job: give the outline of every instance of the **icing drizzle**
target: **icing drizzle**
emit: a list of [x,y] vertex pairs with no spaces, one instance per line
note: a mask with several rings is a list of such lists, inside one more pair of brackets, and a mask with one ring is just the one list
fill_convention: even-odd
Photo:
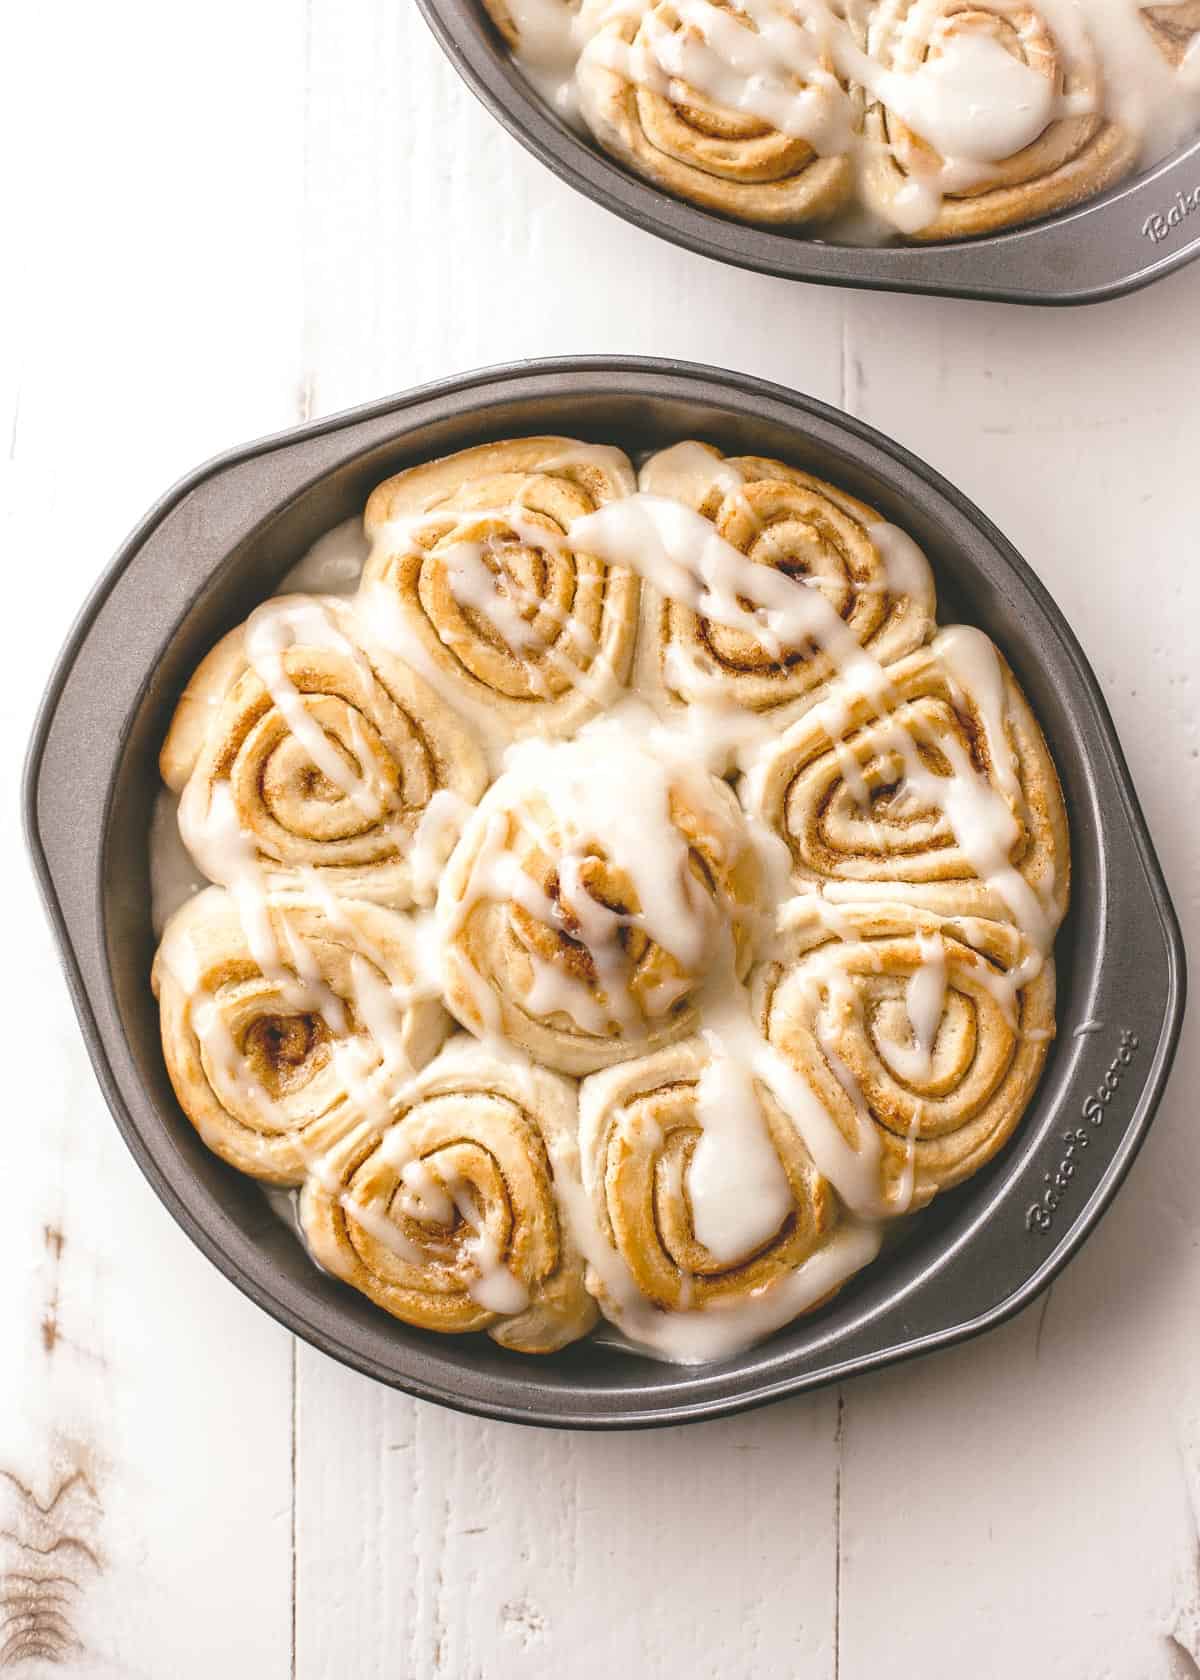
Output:
[[[643,1351],[685,1362],[729,1357],[820,1301],[879,1253],[883,1223],[913,1200],[919,1129],[912,1121],[900,1180],[883,1183],[880,1138],[858,1076],[837,1051],[836,1020],[860,1007],[835,961],[808,965],[816,1035],[856,1122],[849,1136],[808,1081],[763,1033],[738,952],[747,945],[760,962],[786,959],[795,926],[815,918],[836,946],[858,938],[847,912],[817,890],[795,894],[782,840],[756,814],[767,761],[794,732],[819,726],[836,756],[847,793],[871,821],[872,793],[845,739],[853,712],[865,705],[901,775],[891,799],[935,810],[1020,937],[1021,960],[982,979],[1015,1023],[1018,993],[1047,963],[1062,910],[1053,880],[1028,881],[1013,859],[1025,814],[1003,668],[988,638],[966,625],[941,630],[929,647],[957,703],[971,711],[986,746],[986,767],[953,740],[931,744],[902,712],[891,669],[869,655],[829,599],[819,580],[753,562],[685,502],[644,489],[576,520],[561,539],[538,525],[528,540],[549,550],[559,544],[637,573],[645,590],[754,640],[774,662],[802,649],[824,655],[835,674],[814,703],[755,714],[717,692],[688,707],[663,706],[660,695],[630,693],[563,743],[534,738],[491,747],[498,778],[477,808],[451,792],[432,797],[410,841],[411,869],[425,903],[461,838],[474,848],[465,884],[433,913],[411,913],[417,976],[401,983],[314,870],[298,872],[294,888],[353,944],[351,1000],[337,997],[288,918],[288,894],[269,889],[223,783],[197,808],[185,788],[178,819],[193,857],[232,892],[254,960],[288,1007],[317,1014],[328,1029],[336,1071],[360,1110],[386,1131],[388,1115],[419,1074],[406,1053],[405,1012],[413,998],[442,994],[447,951],[478,902],[512,903],[546,927],[565,928],[590,965],[591,981],[531,954],[525,1012],[593,1034],[637,1035],[647,1015],[670,1015],[682,976],[698,977],[693,1000],[706,1060],[696,1088],[697,1141],[677,1179],[697,1244],[720,1266],[764,1244],[787,1218],[791,1194],[756,1089],[765,1089],[796,1127],[812,1161],[848,1210],[830,1239],[783,1281],[745,1299],[667,1313],[649,1305],[600,1231],[590,1197],[565,1159],[554,1181],[561,1214],[624,1332]],[[346,763],[296,696],[280,657],[293,641],[350,648],[317,604],[278,602],[259,608],[247,624],[245,654],[312,764],[370,820],[379,815],[379,795],[368,775]],[[272,1100],[245,1068],[188,946],[186,916],[166,916],[197,884],[173,861],[172,808],[164,803],[155,821],[156,925],[167,924],[161,957],[189,999],[191,1024],[230,1095],[269,1116]],[[519,1314],[529,1300],[468,1190],[407,1155],[397,1160],[408,1217],[436,1225],[461,1222],[472,1298],[497,1316]],[[917,960],[902,989],[903,1032],[882,1049],[892,1074],[915,1089],[931,1082],[951,986],[944,940],[933,926],[919,933]],[[528,623],[470,543],[442,548],[454,590],[516,655],[528,644]],[[671,798],[680,786],[703,821],[714,871],[756,854],[757,901],[743,903],[700,883]],[[473,1031],[519,1078],[533,1071],[527,1051],[508,1037],[488,976],[469,962],[459,968],[474,1004]],[[557,867],[554,895],[522,868],[510,818],[523,801],[554,829]],[[894,593],[928,588],[926,559],[899,528],[877,523],[868,529]],[[340,526],[287,581],[336,578],[348,589],[364,559],[358,531]],[[354,600],[376,638],[438,688],[437,673],[375,589]],[[667,452],[689,492],[740,492],[737,468],[690,442]],[[634,995],[626,951],[633,930],[671,959],[655,993]],[[794,23],[738,41],[738,70],[768,74],[770,55],[794,51]],[[385,1209],[338,1190],[348,1212],[381,1243],[412,1260],[415,1255]],[[585,863],[599,853],[631,887],[631,902],[618,908],[591,892]],[[421,535],[421,518],[381,534],[392,549]],[[584,667],[566,674],[581,685],[594,681],[594,648],[579,640]],[[318,1155],[308,1165],[317,1182],[329,1182],[329,1164]],[[525,0],[515,8],[523,33],[534,14]],[[363,1032],[348,1032],[346,1001]],[[439,506],[439,529],[455,514]],[[573,646],[568,612],[563,645]]]
[[[598,69],[685,107],[690,94],[804,142],[820,157],[850,157],[858,178],[858,198],[881,218],[876,237],[918,233],[935,219],[944,197],[1004,183],[1004,165],[1040,140],[1055,122],[1079,118],[1106,119],[1122,128],[1143,164],[1164,156],[1200,127],[1200,48],[1168,56],[1156,44],[1137,0],[1038,0],[1036,12],[1014,0],[988,0],[984,12],[970,14],[931,0],[734,0],[730,5],[709,0],[505,0],[516,28],[516,60],[550,101],[570,116],[578,106],[578,89]],[[869,175],[880,144],[862,122],[863,103],[879,107],[917,139],[905,153],[906,185],[884,202],[870,191]],[[861,212],[841,218],[848,237],[863,221]]]

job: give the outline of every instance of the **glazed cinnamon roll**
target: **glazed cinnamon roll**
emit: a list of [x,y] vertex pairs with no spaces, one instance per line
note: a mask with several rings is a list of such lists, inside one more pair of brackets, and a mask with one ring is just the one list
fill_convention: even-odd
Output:
[[[869,10],[863,38],[872,69],[865,88],[863,193],[866,203],[911,236],[923,240],[945,240],[981,234],[1028,221],[1093,196],[1131,169],[1140,141],[1123,123],[1106,115],[1107,94],[1101,60],[1088,37],[1086,19],[1033,3],[1014,7],[985,0],[882,0]],[[1067,34],[1056,31],[1055,18],[1066,24]]]
[[818,885],[833,899],[884,899],[1016,921],[1036,943],[1047,947],[1067,907],[1071,854],[1062,791],[1042,733],[1008,665],[981,631],[954,625],[928,645],[884,670],[882,692],[835,688],[767,747],[742,784],[743,800],[787,845],[795,881],[802,888]]
[[[838,1220],[837,1197],[815,1168],[798,1132],[769,1091],[698,1038],[584,1079],[580,1094],[580,1134],[584,1182],[605,1247],[617,1257],[639,1299],[663,1311],[694,1311],[762,1296],[790,1276],[826,1243]],[[589,1281],[607,1315],[621,1323],[623,1299],[595,1269]]]
[[162,1043],[168,1071],[180,1105],[209,1148],[239,1170],[277,1185],[299,1184],[312,1160],[378,1107],[395,1081],[409,1079],[437,1051],[450,1025],[436,994],[418,980],[414,933],[407,919],[373,904],[278,895],[251,901],[208,887],[169,920],[154,963],[152,982],[160,1007]]
[[[859,647],[879,662],[889,662],[920,646],[933,634],[936,602],[932,572],[915,543],[871,508],[821,480],[778,461],[756,457],[727,457],[702,442],[685,442],[653,456],[641,470],[640,487],[649,496],[670,498],[696,510],[731,548],[769,576],[812,592],[829,626],[814,621],[811,613],[796,614],[796,631],[778,630],[775,604],[761,601],[757,623],[707,617],[687,602],[645,586],[638,656],[638,681],[650,694],[665,694],[670,700],[730,703],[758,711],[803,699],[838,671],[842,644]],[[743,569],[724,589],[727,607],[744,600],[745,584],[759,574]],[[719,599],[723,589],[709,585],[709,595]]]
[[628,674],[636,631],[638,584],[629,568],[608,566],[571,542],[572,522],[635,490],[634,470],[620,450],[561,438],[540,437],[490,444],[404,471],[377,488],[368,501],[365,524],[372,545],[357,606],[380,640],[427,678],[445,700],[463,710],[475,727],[502,741],[534,733],[561,737],[618,696]]
[[501,1345],[526,1353],[551,1353],[588,1332],[597,1317],[560,1199],[561,1186],[579,1184],[575,1089],[570,1082],[497,1056],[463,1036],[395,1097],[384,1122],[366,1122],[312,1168],[301,1195],[300,1221],[310,1251],[322,1266],[405,1323],[444,1333],[485,1331]]
[[828,908],[804,906],[792,921],[790,957],[757,970],[752,989],[757,1027],[777,1057],[769,1076],[777,1099],[796,1121],[815,1160],[853,1210],[872,1217],[886,1217],[922,1207],[939,1191],[960,1183],[989,1161],[1011,1136],[1036,1086],[1054,1031],[1055,970],[1012,925],[972,918],[946,918],[895,903]]
[[[784,4],[750,5],[738,0],[719,0],[697,7],[662,0],[641,7],[621,8],[590,37],[577,65],[576,85],[581,113],[599,144],[628,167],[666,191],[745,222],[797,226],[827,218],[847,201],[851,188],[849,100],[827,46]],[[746,97],[747,75],[756,73],[757,98]]]
[[736,802],[725,783],[691,767],[673,766],[632,745],[615,751],[602,725],[595,734],[558,747],[531,744],[524,759],[495,783],[468,823],[443,877],[436,910],[443,941],[443,979],[447,1006],[472,1032],[502,1035],[553,1069],[580,1075],[682,1038],[695,1027],[697,995],[711,967],[726,958],[740,975],[747,971],[759,901],[759,867]]
[[[603,445],[542,437],[488,445],[399,474],[371,496],[368,572],[354,600],[289,595],[267,602],[205,659],[178,706],[161,759],[194,860],[217,885],[199,889],[162,845],[177,829],[158,815],[151,845],[155,925],[166,925],[153,969],[166,1067],[184,1113],[211,1150],[268,1184],[298,1188],[301,1229],[318,1264],[407,1325],[449,1333],[481,1331],[519,1352],[552,1353],[589,1332],[600,1313],[638,1351],[683,1364],[726,1360],[827,1302],[878,1255],[889,1223],[985,1166],[1013,1133],[1033,1094],[1054,1032],[1054,937],[1068,904],[1071,860],[1063,798],[1045,740],[1011,671],[983,632],[959,625],[937,632],[930,566],[910,539],[844,491],[785,464],[685,441],[648,459],[638,488],[627,457]],[[726,18],[739,52],[758,36]],[[776,0],[746,0],[760,26]],[[442,1049],[453,1018],[468,1032]]]
[[889,244],[899,235],[925,241],[965,238],[1019,225],[1093,197],[1135,167],[1157,161],[1195,134],[1200,118],[1200,86],[1189,70],[1200,19],[1195,0],[1141,7],[1136,0],[1108,0],[1096,18],[1074,0],[661,0],[482,0],[506,41],[559,113],[578,107],[598,143],[627,168],[677,197],[740,221],[790,228],[819,222],[822,238]]
[[310,882],[341,895],[402,906],[433,897],[429,876],[444,859],[427,857],[443,799],[455,810],[478,798],[487,781],[482,753],[465,725],[420,678],[376,641],[344,600],[297,594],[270,600],[221,641],[196,670],[179,704],[159,757],[166,784],[181,793],[180,826],[186,844],[208,879],[230,886],[255,867],[268,890],[289,885],[298,871],[310,871]]

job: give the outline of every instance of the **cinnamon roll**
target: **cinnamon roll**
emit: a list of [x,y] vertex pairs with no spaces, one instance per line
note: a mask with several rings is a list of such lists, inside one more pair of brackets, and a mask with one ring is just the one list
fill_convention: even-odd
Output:
[[960,1183],[989,1161],[1010,1137],[1034,1092],[1054,1031],[1055,968],[1012,925],[968,917],[949,918],[893,903],[838,907],[802,906],[791,922],[789,956],[755,971],[753,994],[757,1028],[777,1057],[769,1074],[775,1095],[797,1123],[814,1160],[854,1211],[877,1219],[926,1206],[936,1193]]
[[[209,1148],[243,1173],[300,1191],[300,1227],[318,1264],[407,1325],[448,1333],[481,1331],[520,1353],[554,1353],[589,1331],[600,1314],[640,1351],[682,1363],[724,1360],[824,1304],[879,1253],[888,1223],[971,1176],[1006,1143],[1031,1100],[1054,1032],[1054,936],[1068,904],[1071,860],[1063,798],[1045,740],[1012,671],[980,630],[936,627],[931,570],[911,540],[841,489],[780,462],[683,442],[648,459],[638,487],[626,456],[602,445],[539,437],[490,445],[398,474],[370,497],[368,571],[354,599],[284,595],[261,607],[205,659],[178,706],[160,760],[180,811],[152,840],[157,926],[182,883],[161,839],[184,835],[208,885],[167,920],[153,970],[167,1071],[185,1114]],[[468,1031],[442,1049],[452,1018]]]
[[256,899],[208,887],[170,918],[154,961],[152,982],[160,1007],[162,1044],[168,1072],[181,1107],[208,1147],[242,1172],[277,1185],[299,1184],[312,1161],[370,1113],[378,1112],[388,1089],[413,1075],[438,1050],[450,1024],[435,992],[419,980],[413,929],[405,918],[373,904],[278,895]]
[[[692,1039],[584,1079],[580,1094],[580,1137],[584,1183],[606,1259],[593,1266],[588,1280],[604,1311],[616,1324],[630,1323],[629,1301],[665,1312],[698,1312],[752,1302],[760,1308],[826,1245],[838,1222],[837,1196],[815,1168],[799,1133],[771,1093],[703,1039]],[[794,1315],[820,1303],[794,1297]]]
[[[709,445],[686,441],[652,457],[641,470],[640,487],[645,495],[668,498],[695,509],[731,548],[766,574],[765,580],[812,592],[808,605],[821,610],[830,627],[814,621],[812,611],[792,614],[795,629],[779,628],[785,614],[773,596],[759,601],[755,622],[736,609],[715,619],[684,600],[645,586],[638,654],[638,684],[673,701],[729,703],[757,711],[804,699],[837,672],[840,647],[857,645],[877,661],[889,662],[920,646],[933,633],[936,603],[932,571],[916,544],[872,509],[825,482],[784,463],[758,457],[725,457]],[[724,590],[726,609],[739,607],[747,581],[758,575],[741,565]],[[706,578],[708,601],[719,601],[722,589]]]
[[501,1345],[526,1353],[552,1353],[587,1333],[596,1319],[596,1307],[584,1288],[583,1267],[560,1201],[560,1185],[579,1183],[575,1090],[571,1083],[535,1067],[521,1067],[465,1037],[454,1040],[417,1078],[401,1088],[383,1122],[366,1121],[312,1168],[300,1198],[300,1221],[309,1249],[322,1266],[403,1322],[443,1333],[485,1331]]
[[161,750],[160,767],[166,784],[181,793],[180,826],[186,844],[208,879],[233,886],[248,868],[260,870],[266,889],[288,886],[299,871],[335,894],[401,906],[432,898],[427,852],[443,799],[456,809],[476,800],[487,783],[483,754],[465,725],[417,675],[376,641],[344,600],[298,595],[269,600],[216,646],[189,681]]
[[422,674],[446,701],[464,711],[474,726],[501,742],[530,734],[565,736],[619,695],[628,674],[636,632],[638,580],[626,567],[609,567],[571,541],[572,523],[636,489],[633,469],[620,450],[562,438],[540,437],[490,444],[404,471],[377,488],[368,501],[365,523],[372,544],[357,608],[381,640]]
[[697,995],[710,968],[726,956],[740,975],[748,967],[760,888],[758,864],[735,799],[724,783],[689,766],[673,765],[625,740],[623,751],[603,724],[559,747],[531,743],[523,761],[498,780],[472,815],[443,877],[436,910],[443,941],[443,980],[447,1006],[471,1031],[502,1035],[551,1068],[578,1075],[643,1053],[687,1035],[695,1027]]
[[1194,135],[1200,123],[1200,85],[1189,70],[1200,17],[1194,0],[1143,7],[1135,0],[1107,0],[1100,10],[1061,0],[665,0],[483,0],[503,36],[559,112],[577,105],[598,144],[631,171],[682,199],[740,221],[794,228],[818,222],[823,237],[882,243],[904,236],[927,242],[991,233],[1069,207],[1113,184],[1137,163],[1153,163]]
[[[847,96],[829,49],[782,4],[751,5],[722,0],[700,7],[661,0],[638,8],[622,7],[589,38],[577,64],[576,83],[580,111],[599,144],[633,171],[679,197],[745,222],[797,226],[827,218],[847,201],[853,185]],[[756,73],[757,99],[745,99],[746,75]],[[790,50],[775,55],[782,37]]]
[[1016,921],[1037,944],[1047,947],[1066,909],[1071,874],[1066,812],[1056,771],[1037,721],[1002,655],[978,629],[956,625],[882,673],[883,692],[836,687],[764,749],[743,783],[745,805],[786,843],[797,886],[819,885],[830,899],[883,899]]
[[[882,0],[867,13],[865,44],[872,70],[865,93],[863,193],[867,204],[917,240],[944,240],[976,235],[1028,221],[1093,196],[1127,172],[1138,154],[1139,137],[1121,122],[1107,117],[1103,67],[1082,18],[1064,18],[1069,35],[1055,29],[1056,8],[1030,3],[1014,7],[985,0]],[[992,90],[985,105],[964,92],[978,83]]]

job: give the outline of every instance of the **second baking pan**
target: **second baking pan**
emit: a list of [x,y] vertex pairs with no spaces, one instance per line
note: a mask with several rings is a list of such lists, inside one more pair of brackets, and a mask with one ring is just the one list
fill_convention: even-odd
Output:
[[[930,469],[870,428],[812,400],[743,375],[658,361],[591,358],[515,365],[450,380],[238,450],[191,475],[150,512],[99,583],[55,671],[29,752],[25,814],[28,837],[96,1072],[127,1144],[167,1208],[223,1273],[281,1322],[343,1362],[403,1390],[468,1411],[527,1423],[616,1428],[698,1420],[834,1381],[980,1332],[1030,1302],[1093,1230],[1145,1135],[1166,1079],[1183,1012],[1184,968],[1178,928],[1104,703],[1077,641],[1035,575],[980,512]],[[178,1108],[164,1067],[152,994],[148,831],[159,744],[185,679],[214,640],[268,593],[315,538],[362,508],[371,487],[402,466],[489,439],[547,431],[618,443],[635,452],[697,435],[731,453],[777,455],[836,483],[910,530],[933,561],[944,618],[975,621],[1001,645],[1034,706],[1061,774],[1073,826],[1073,910],[1058,939],[1058,1040],[1019,1133],[997,1160],[960,1190],[940,1197],[903,1247],[847,1287],[829,1307],[740,1357],[701,1369],[664,1365],[589,1342],[532,1362],[480,1336],[436,1337],[394,1321],[315,1267],[256,1187],[209,1153]]]
[[624,219],[675,244],[734,265],[787,278],[845,286],[1040,304],[1078,304],[1105,300],[1142,287],[1200,255],[1200,138],[1153,168],[1078,207],[1029,226],[966,241],[929,247],[843,245],[731,221],[672,197],[622,168],[552,110],[523,75],[484,13],[481,0],[418,0],[432,31],[469,87],[513,136],[564,181]]

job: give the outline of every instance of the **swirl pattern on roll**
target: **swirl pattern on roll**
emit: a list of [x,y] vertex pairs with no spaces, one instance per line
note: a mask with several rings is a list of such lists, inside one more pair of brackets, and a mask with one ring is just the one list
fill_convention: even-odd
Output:
[[[713,1074],[713,1055],[703,1040],[693,1039],[585,1079],[581,1089],[581,1146],[584,1182],[604,1245],[619,1261],[639,1299],[663,1311],[699,1312],[760,1298],[791,1275],[825,1244],[838,1221],[837,1197],[812,1163],[796,1127],[761,1084],[733,1094],[718,1080],[710,1094],[704,1087]],[[623,1300],[595,1269],[588,1280],[606,1314],[621,1325]],[[745,1188],[748,1199],[728,1217],[737,1190]],[[725,1208],[721,1204],[721,1184],[729,1194]]]
[[817,1161],[855,1211],[879,1218],[920,1208],[985,1165],[1007,1141],[1034,1091],[1054,1032],[1055,971],[1011,925],[973,918],[947,918],[892,903],[844,907],[833,917],[814,908],[795,920],[789,958],[758,969],[753,982],[756,1018],[763,1037],[801,1084],[783,1080],[777,1085]]
[[[726,101],[696,84],[724,86],[723,59],[714,48],[714,39],[726,42],[725,57],[736,61],[739,35],[743,52],[752,53],[761,27],[753,9],[719,1],[701,11],[672,0],[660,0],[635,13],[621,8],[594,32],[578,63],[577,84],[580,110],[598,143],[661,188],[744,222],[797,226],[827,217],[848,200],[854,178],[846,155],[821,155],[810,140],[735,105],[736,88],[730,84]],[[825,125],[833,126],[845,99],[830,55],[818,51],[810,73],[790,75],[780,93],[784,102],[806,100],[815,126],[823,119],[813,107],[826,104]],[[782,11],[774,19],[777,28],[788,27]]]
[[579,1075],[675,1041],[695,1028],[695,994],[727,941],[738,973],[745,974],[759,902],[759,866],[736,801],[727,786],[710,775],[663,765],[648,754],[609,751],[602,733],[588,742],[542,748],[497,781],[468,822],[443,877],[437,909],[443,940],[443,975],[447,1007],[474,1032],[500,1034],[552,1068]]
[[582,0],[482,0],[506,42],[559,113],[578,108],[598,144],[627,169],[678,197],[735,220],[787,229],[820,222],[822,237],[854,244],[959,239],[1029,222],[1095,195],[1141,164],[1148,165],[1178,149],[1200,129],[1200,81],[1191,72],[1200,14],[1194,0],[1145,8],[1130,0],[887,0]]
[[219,644],[195,672],[177,709],[159,759],[165,782],[181,793],[181,832],[207,878],[231,886],[249,863],[262,870],[267,888],[286,886],[298,871],[311,871],[320,885],[341,895],[402,906],[431,894],[413,875],[412,849],[419,826],[439,793],[459,802],[473,802],[487,785],[483,754],[465,725],[416,674],[376,642],[343,600],[297,595],[270,600]]
[[795,722],[763,755],[746,780],[745,802],[786,844],[797,885],[818,885],[833,899],[883,898],[1017,921],[1029,928],[1041,919],[1051,934],[1064,915],[1069,892],[1070,854],[1063,794],[1041,730],[1006,661],[980,631],[956,625],[940,633],[933,643],[886,669],[887,695],[833,692]]
[[153,967],[165,1060],[179,1104],[208,1147],[239,1170],[276,1185],[300,1184],[312,1161],[379,1106],[393,1083],[408,1078],[435,1054],[451,1024],[439,1000],[420,984],[413,931],[405,918],[373,904],[339,901],[335,907],[296,896],[266,896],[246,914],[232,895],[213,886],[192,899],[169,921]]
[[636,632],[638,583],[629,568],[610,566],[571,545],[571,523],[635,490],[634,470],[620,450],[547,436],[486,445],[404,471],[382,484],[368,500],[365,524],[372,546],[357,607],[378,636],[481,730],[508,741],[529,734],[564,736],[619,695],[628,674]]
[[300,1222],[311,1251],[321,1265],[398,1319],[443,1334],[485,1331],[502,1345],[526,1353],[551,1353],[590,1331],[597,1311],[583,1284],[583,1267],[559,1203],[562,1183],[579,1184],[575,1088],[542,1069],[517,1070],[470,1039],[458,1038],[394,1099],[384,1122],[366,1122],[325,1157],[303,1186]]
[[[850,639],[876,660],[885,664],[920,646],[934,632],[936,604],[934,582],[928,563],[918,547],[874,510],[823,481],[778,461],[757,457],[727,457],[705,445],[689,441],[655,455],[641,469],[640,486],[644,494],[668,498],[695,509],[727,543],[784,586],[800,584],[817,593]],[[746,625],[716,622],[677,600],[645,585],[638,657],[639,680],[650,693],[660,689],[672,700],[732,703],[756,711],[803,700],[837,672],[836,655],[806,633],[795,643],[765,634],[774,616],[769,605]]]
[[1069,55],[1036,3],[1013,8],[980,0],[883,0],[870,11],[864,41],[873,61],[891,80],[880,79],[879,87],[905,87],[902,78],[946,62],[956,53],[969,64],[971,53],[998,47],[1016,64],[1033,73],[1031,86],[1044,88],[1045,122],[1039,131],[1005,157],[988,160],[960,185],[945,177],[946,163],[930,140],[917,134],[885,97],[867,94],[863,129],[870,150],[863,178],[867,202],[887,215],[907,198],[913,207],[911,234],[926,241],[965,237],[1023,223],[1092,196],[1128,172],[1138,152],[1136,136],[1104,116],[1103,74],[1085,35]]
[[[208,1146],[242,1172],[299,1191],[300,1230],[319,1264],[398,1320],[433,1332],[484,1333],[518,1352],[553,1353],[589,1331],[599,1310],[637,1350],[682,1364],[726,1360],[825,1304],[878,1256],[889,1223],[969,1178],[1001,1149],[1031,1101],[1054,1031],[1054,940],[1068,903],[1071,857],[1063,797],[1046,742],[1009,666],[980,629],[937,629],[931,568],[911,538],[843,490],[786,463],[685,440],[649,458],[637,488],[626,456],[601,444],[535,437],[488,445],[392,477],[371,498],[368,572],[354,597],[278,596],[211,652],[180,701],[161,758],[171,788],[156,810],[151,862],[154,923],[165,928],[154,966],[166,1067],[184,1113]],[[363,555],[346,522],[306,554],[292,577],[353,589]],[[218,886],[203,887],[155,848],[172,833]],[[468,1032],[439,1054],[453,1017]]]

